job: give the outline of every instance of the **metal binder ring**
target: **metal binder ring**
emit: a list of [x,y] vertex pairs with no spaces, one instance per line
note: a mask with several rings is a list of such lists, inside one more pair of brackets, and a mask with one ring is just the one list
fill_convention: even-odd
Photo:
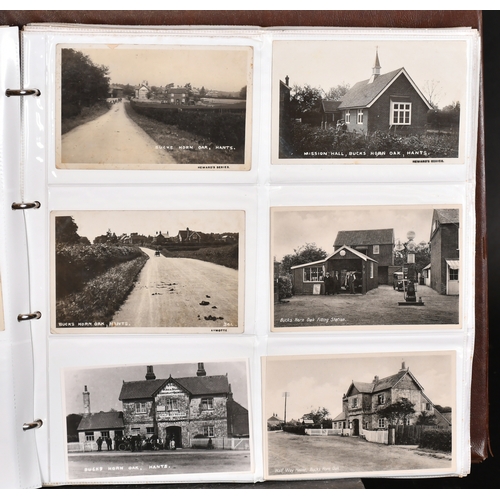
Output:
[[12,209],[15,210],[33,209],[37,209],[41,206],[40,202],[36,201],[32,202],[30,202],[12,203]]
[[30,96],[32,95],[37,96],[41,95],[41,93],[39,89],[8,89],[4,92],[7,97],[16,96]]
[[19,314],[17,318],[18,322],[24,321],[28,320],[39,319],[41,318],[41,314],[39,311],[35,311],[37,312],[24,314]]
[[24,423],[22,429],[23,427],[23,431],[40,428],[43,424],[43,422],[41,419],[37,419],[37,420],[28,423]]

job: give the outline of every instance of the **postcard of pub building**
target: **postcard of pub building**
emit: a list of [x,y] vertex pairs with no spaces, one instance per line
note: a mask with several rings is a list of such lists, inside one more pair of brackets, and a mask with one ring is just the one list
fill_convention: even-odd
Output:
[[110,366],[94,368],[68,368],[63,371],[64,418],[66,423],[65,453],[67,461],[67,478],[74,481],[150,476],[150,480],[161,480],[159,476],[226,473],[230,478],[233,473],[251,472],[252,462],[250,439],[250,412],[248,392],[248,369],[246,361],[236,359],[229,361]]
[[93,169],[248,170],[250,166],[252,98],[252,48],[239,46],[196,46],[58,45],[56,131],[56,164],[59,169]]
[[460,228],[461,206],[367,206],[359,207],[271,207],[271,246],[272,270],[271,319],[273,331],[299,331],[365,328],[396,328],[403,324],[407,329],[424,328],[459,327],[461,323]]
[[52,212],[52,291],[52,308],[51,329],[55,333],[242,333],[244,318],[244,283],[245,211],[206,210],[202,211],[88,211]]
[[413,163],[464,163],[464,108],[467,92],[467,43],[463,40],[410,39],[388,40],[277,40],[273,44],[273,164],[392,163],[408,164]]
[[270,479],[299,479],[343,476],[412,475],[446,474],[452,471],[456,458],[455,433],[456,422],[455,379],[455,351],[343,355],[279,356],[263,358],[263,417],[265,476]]

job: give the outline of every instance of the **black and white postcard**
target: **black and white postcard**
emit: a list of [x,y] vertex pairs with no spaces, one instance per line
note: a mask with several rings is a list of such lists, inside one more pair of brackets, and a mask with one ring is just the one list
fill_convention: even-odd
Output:
[[323,207],[271,207],[271,255],[273,267],[271,322],[273,330],[329,330],[360,327],[393,328],[401,325],[410,328],[459,326],[461,305],[460,253],[461,241],[460,223],[461,211],[460,206],[407,206]]
[[226,362],[112,366],[97,368],[71,368],[63,371],[63,391],[67,441],[67,480],[122,478],[136,476],[161,476],[165,475],[251,472],[252,464],[250,445],[249,402],[247,364],[243,359]]
[[52,331],[56,333],[241,333],[243,329],[244,307],[244,279],[245,211],[202,211],[90,211],[52,212]]
[[367,163],[371,162],[436,163],[463,163],[464,133],[464,106],[467,94],[467,44],[465,40],[409,39],[358,40],[280,40],[273,43],[273,164],[314,163]]
[[453,469],[456,453],[454,441],[456,420],[455,377],[455,351],[416,353],[263,357],[263,418],[265,473],[266,479],[300,479],[338,476],[351,477],[386,475],[445,474]]
[[98,169],[243,170],[250,170],[253,48],[240,46],[202,46],[58,45],[56,130],[56,165],[62,169]]

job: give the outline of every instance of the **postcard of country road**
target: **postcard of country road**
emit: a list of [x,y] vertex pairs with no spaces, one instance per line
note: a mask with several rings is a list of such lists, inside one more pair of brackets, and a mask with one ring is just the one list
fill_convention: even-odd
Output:
[[241,333],[243,329],[244,307],[244,275],[245,215],[243,211],[92,211],[52,212],[51,261],[51,329],[53,333],[227,333]]
[[204,46],[110,45],[57,45],[56,157],[56,166],[61,169],[216,170],[250,170],[253,47],[208,45]]
[[366,354],[278,356],[264,357],[262,365],[263,381],[263,430],[264,436],[265,478],[274,480],[340,477],[434,475],[449,475],[456,466],[457,409],[456,404],[456,353],[452,351],[410,352]]

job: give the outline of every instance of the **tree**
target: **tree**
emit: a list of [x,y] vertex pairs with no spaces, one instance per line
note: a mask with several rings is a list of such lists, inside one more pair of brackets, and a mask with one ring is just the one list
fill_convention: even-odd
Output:
[[313,420],[314,424],[320,424],[327,419],[327,418],[330,414],[328,410],[324,407],[318,407],[317,409],[303,415],[302,418],[304,420]]
[[89,56],[85,55],[81,52],[73,49],[62,49],[61,54],[61,89],[62,111],[63,117],[75,115],[80,113],[83,107],[89,107],[95,104],[99,101],[107,98],[109,89],[109,83],[110,79],[107,75],[109,71],[107,67],[94,64]]
[[[415,255],[415,271],[418,273],[422,273],[423,269],[430,263],[430,246],[427,242],[423,241],[414,245],[412,250]],[[403,266],[407,264],[408,260],[408,256],[409,250],[408,245],[411,241],[409,241],[402,243],[403,247],[404,248],[399,250],[395,248],[393,252],[394,254],[394,265],[399,266]]]
[[71,216],[58,216],[55,220],[55,231],[56,243],[74,244],[79,243],[81,239],[77,232],[78,227],[74,220]]
[[325,259],[328,253],[322,249],[317,247],[315,243],[307,243],[294,250],[294,254],[289,254],[284,256],[281,262],[281,274],[286,275],[290,274],[292,266],[298,265]]
[[325,98],[328,99],[336,101],[341,101],[344,96],[350,89],[350,84],[346,84],[345,82],[341,82],[343,83],[333,87],[331,87],[327,93],[326,91]]
[[200,95],[200,97],[204,97],[207,93],[207,92],[204,86],[202,86],[199,93]]
[[241,99],[246,99],[247,93],[247,87],[245,84],[245,86],[241,88],[239,95]]
[[292,113],[296,117],[300,117],[301,114],[308,112],[317,111],[319,108],[320,103],[324,96],[324,91],[320,88],[315,88],[308,85],[302,87],[295,85],[293,88],[293,94],[290,101]]
[[426,80],[423,85],[422,90],[429,103],[433,109],[438,109],[439,100],[441,96],[442,88],[439,81],[433,80]]
[[436,420],[435,416],[425,411],[422,411],[420,415],[417,417],[416,424],[418,425],[422,425],[431,426],[436,425]]
[[410,402],[407,398],[402,398],[398,400],[398,401],[378,410],[377,413],[378,417],[387,419],[388,423],[394,425],[406,425],[408,418],[415,414],[415,404]]

